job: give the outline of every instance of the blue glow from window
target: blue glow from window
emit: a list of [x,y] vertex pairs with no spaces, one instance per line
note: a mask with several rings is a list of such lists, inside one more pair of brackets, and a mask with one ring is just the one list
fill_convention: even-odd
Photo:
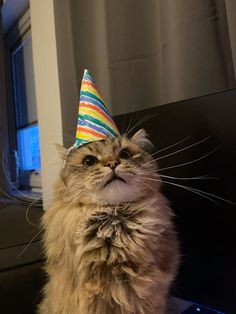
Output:
[[199,307],[195,309],[198,311],[199,313],[201,311]]
[[39,134],[39,129],[37,124],[35,124],[22,129],[21,129],[17,131],[18,150],[19,158],[19,168],[22,170],[37,170],[41,169],[40,155]]

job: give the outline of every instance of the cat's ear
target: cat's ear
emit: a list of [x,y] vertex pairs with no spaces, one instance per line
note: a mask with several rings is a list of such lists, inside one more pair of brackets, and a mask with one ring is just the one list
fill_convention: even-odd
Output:
[[148,136],[145,130],[143,129],[141,129],[135,133],[131,139],[134,142],[140,147],[145,150],[149,152],[153,150],[153,145],[149,139],[148,140]]
[[55,146],[57,150],[59,157],[63,160],[65,160],[67,155],[68,150],[66,148],[61,145],[56,143]]

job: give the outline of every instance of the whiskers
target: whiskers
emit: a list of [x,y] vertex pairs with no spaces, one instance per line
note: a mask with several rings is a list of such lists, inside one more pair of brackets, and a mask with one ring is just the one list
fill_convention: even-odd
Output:
[[183,189],[200,196],[218,205],[220,205],[220,204],[217,200],[234,205],[236,205],[236,203],[229,200],[220,196],[195,188],[174,182],[161,179],[164,178],[178,180],[220,180],[219,178],[215,177],[206,176],[192,177],[177,177],[162,175],[160,174],[156,176],[160,178],[155,178],[153,171],[152,173],[152,177],[148,174],[140,176],[139,180],[135,175],[133,179],[146,187],[154,193],[155,193],[155,189],[149,184],[146,182],[155,182],[161,184],[163,183],[169,185]]
[[[181,188],[182,189],[187,190],[191,192],[201,196],[219,205],[220,205],[219,202],[216,201],[216,199],[228,203],[232,205],[236,205],[236,203],[231,201],[227,199],[211,193],[201,190],[184,185],[175,183],[176,182],[171,182],[166,180],[158,179],[156,179],[145,177],[145,180],[154,181],[170,185]],[[184,178],[187,180],[192,180],[192,178]],[[180,180],[183,178],[175,178]],[[200,178],[203,179],[207,179],[205,178]],[[162,177],[161,174],[160,177]],[[198,179],[200,179],[199,177]]]
[[199,141],[197,141],[197,142],[187,146],[183,148],[173,152],[160,157],[155,160],[160,161],[162,159],[169,157],[173,155],[175,155],[183,151],[187,150],[200,144],[206,141],[211,137],[209,136],[207,136],[207,137]]
[[123,135],[124,138],[128,138],[131,132],[136,128],[141,125],[145,122],[154,117],[159,114],[155,113],[157,114],[154,114],[145,116],[136,123],[135,123],[135,119],[134,122],[135,124],[133,126],[131,126],[132,122],[133,114],[132,112],[130,121],[127,128],[127,129]]
[[34,236],[27,244],[18,255],[15,260],[16,261],[20,259],[24,254],[29,247],[40,234],[43,230],[43,228],[40,228],[40,229]]
[[[26,245],[19,254],[16,258],[16,261],[20,259],[24,254],[29,247],[39,235],[43,232],[43,228],[41,227],[40,229]],[[59,195],[55,195],[52,197],[48,197],[45,199],[55,200],[59,199],[61,197],[65,196],[69,194],[73,194],[78,188],[78,186],[71,188],[65,192]],[[72,200],[68,203],[68,207],[72,208],[79,200],[79,197],[85,192],[87,188],[83,190],[82,189],[81,193],[76,194],[76,197],[72,198],[70,199]],[[30,208],[39,200],[37,199],[36,199],[27,207],[26,212],[26,219],[29,224],[34,227],[38,227],[38,224],[34,224],[30,221],[28,216]]]
[[150,155],[147,159],[143,166],[146,170],[141,173],[139,179],[140,183],[144,181],[146,186],[148,185],[150,190],[150,186],[146,182],[153,182],[162,183],[174,187],[186,190],[190,192],[200,196],[219,205],[220,205],[219,201],[234,205],[236,205],[236,203],[221,196],[205,191],[201,189],[192,187],[187,185],[180,184],[178,181],[190,181],[213,180],[220,181],[221,179],[219,177],[207,175],[193,176],[184,176],[180,177],[163,174],[163,171],[175,168],[183,167],[192,164],[196,163],[208,157],[216,152],[219,148],[219,146],[216,147],[209,152],[199,157],[189,161],[165,167],[158,169],[158,175],[156,171],[152,166],[161,160],[175,155],[181,152],[186,151],[208,141],[212,137],[208,136],[196,142],[157,158],[152,158],[156,155],[164,151],[174,147],[187,141],[191,137],[187,137],[173,144],[158,151],[151,155],[152,159],[150,161]]
[[179,164],[166,167],[158,169],[160,170],[158,171],[161,171],[177,168],[189,165],[197,162],[204,159],[213,154],[219,149],[219,146],[217,146],[217,147],[213,149],[209,152],[202,156],[193,160]]
[[206,175],[191,177],[179,177],[173,176],[163,175],[159,174],[159,177],[164,178],[179,180],[216,180],[220,181],[221,180],[217,177],[213,177]]
[[[164,148],[152,154],[147,158],[149,160],[144,164],[147,165],[154,162],[159,161],[166,158],[180,153],[181,152],[188,150],[191,148],[196,146],[210,139],[210,136],[207,136],[207,137],[199,141],[180,149],[162,156],[155,158],[153,158],[156,154],[160,154],[159,153],[164,151],[186,141],[186,140],[190,138],[190,137],[185,138],[182,140],[174,144]],[[159,171],[168,169],[175,168],[178,166],[185,165],[198,161],[208,156],[218,150],[219,146],[218,146],[211,151],[205,155],[195,160],[178,165],[174,165],[166,168],[159,169]],[[151,159],[150,161],[150,157],[152,157]]]

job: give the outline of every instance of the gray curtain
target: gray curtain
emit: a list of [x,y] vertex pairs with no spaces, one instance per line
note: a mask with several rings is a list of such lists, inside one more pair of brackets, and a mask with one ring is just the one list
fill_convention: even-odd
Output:
[[126,0],[70,0],[72,31],[78,90],[84,67],[89,68],[93,74],[100,90],[114,114],[128,112],[211,93],[235,87],[235,80],[230,43],[225,4],[224,0]]

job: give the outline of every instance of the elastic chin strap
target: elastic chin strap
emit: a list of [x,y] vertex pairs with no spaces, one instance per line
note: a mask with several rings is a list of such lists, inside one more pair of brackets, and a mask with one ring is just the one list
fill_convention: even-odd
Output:
[[75,142],[73,146],[72,146],[68,149],[64,159],[62,168],[64,169],[67,161],[67,159],[71,151],[78,148],[77,144]]

